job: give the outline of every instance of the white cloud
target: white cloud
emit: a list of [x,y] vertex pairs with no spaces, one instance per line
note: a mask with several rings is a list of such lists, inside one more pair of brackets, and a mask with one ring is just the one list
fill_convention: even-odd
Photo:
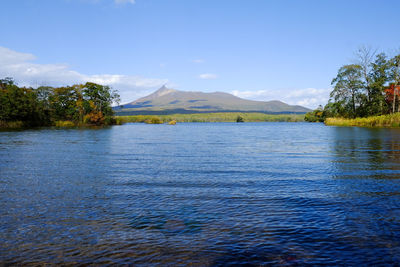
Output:
[[34,55],[26,53],[22,53],[14,51],[10,49],[4,47],[0,47],[1,62],[2,64],[19,63],[26,61],[33,60],[37,58]]
[[135,0],[115,0],[113,1],[117,4],[127,4],[125,3],[135,4]]
[[193,60],[192,61],[192,62],[198,64],[203,63],[206,61],[203,59],[195,59]]
[[35,87],[43,85],[59,86],[66,85],[70,85],[78,83],[83,83],[88,81],[111,86],[120,92],[122,103],[135,100],[137,98],[149,93],[165,84],[169,84],[167,79],[163,79],[145,78],[140,76],[134,75],[104,74],[89,75],[80,73],[70,69],[68,65],[64,64],[39,64],[31,62],[37,58],[33,54],[21,53],[4,47],[0,47],[0,78],[9,77],[13,77],[20,86],[30,86]]
[[[168,86],[175,86],[166,79],[147,78],[136,75],[104,74],[87,75],[71,69],[67,64],[38,64],[33,62],[36,58],[33,54],[19,52],[0,46],[0,78],[9,77],[13,77],[20,86],[31,86],[35,87],[43,85],[59,86],[79,83],[83,83],[88,81],[111,86],[120,92],[122,103],[129,102],[150,93],[165,84]],[[269,101],[270,100],[280,100],[286,103],[294,105],[300,105],[311,108],[315,108],[319,105],[324,105],[327,103],[331,89],[327,89],[305,88],[307,89],[283,90],[271,90],[243,91],[237,90],[230,92],[239,97],[255,100]],[[218,75],[208,73],[197,76],[201,79],[216,79]]]
[[216,79],[217,77],[217,75],[216,74],[206,73],[204,74],[200,74],[199,77],[201,79]]
[[282,90],[269,90],[247,91],[243,91],[235,90],[230,93],[242,98],[262,101],[279,100],[292,105],[299,105],[314,109],[320,105],[324,105],[328,102],[331,89],[327,88],[320,89],[312,88],[308,88],[304,89],[298,89],[288,90],[290,89]]

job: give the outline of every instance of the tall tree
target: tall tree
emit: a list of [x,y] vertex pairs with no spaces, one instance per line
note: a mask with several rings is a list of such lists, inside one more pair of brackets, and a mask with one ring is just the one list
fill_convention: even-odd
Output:
[[10,87],[16,86],[14,80],[9,77],[5,77],[7,78],[0,79],[0,121],[5,121],[10,120],[12,109],[10,101],[9,96]]
[[332,84],[334,88],[330,95],[340,107],[342,111],[342,115],[348,117],[354,117],[359,114],[357,114],[357,109],[362,106],[365,100],[361,91],[363,87],[362,76],[362,69],[360,65],[353,64],[351,65],[346,65],[340,68],[336,77],[332,80]]
[[56,120],[70,120],[77,121],[79,118],[79,110],[76,103],[79,98],[79,92],[75,88],[70,86],[60,87],[54,88],[53,92],[49,100],[52,112],[52,117]]
[[[400,84],[400,54],[395,56],[389,60],[389,68],[390,68],[389,72],[389,76],[391,81],[394,85],[394,90],[392,106],[392,110],[393,114],[395,112],[396,100],[396,96],[398,93],[398,89],[397,89]],[[398,113],[400,110],[400,105],[398,105]]]
[[111,89],[111,87],[88,82],[84,85],[82,85],[82,91],[83,95],[86,113],[84,120],[89,123],[98,124],[102,124],[112,117],[111,116],[114,114],[112,107],[113,102],[115,103],[119,103],[120,99],[119,95],[116,91]]
[[356,64],[360,66],[360,69],[362,77],[363,85],[365,89],[368,103],[371,101],[372,97],[372,92],[370,74],[372,67],[372,65],[373,59],[376,54],[376,50],[375,50],[370,47],[364,46],[362,46],[357,50],[356,55]]
[[384,52],[376,55],[375,61],[371,64],[371,69],[368,75],[370,81],[369,85],[371,97],[370,98],[368,110],[368,115],[372,115],[383,114],[388,112],[388,108],[387,104],[385,100],[385,93],[386,85],[389,79],[388,77],[389,65],[387,58]]
[[100,85],[95,83],[87,82],[82,88],[83,96],[85,100],[90,101],[94,104],[94,108],[90,106],[86,108],[89,110],[95,109],[103,113],[108,116],[113,115],[113,112],[111,106],[113,102],[119,103],[120,97],[118,93],[109,86]]

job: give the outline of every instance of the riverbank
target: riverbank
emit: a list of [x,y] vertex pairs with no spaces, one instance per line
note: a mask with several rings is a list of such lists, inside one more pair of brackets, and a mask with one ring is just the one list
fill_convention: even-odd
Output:
[[392,114],[377,116],[373,116],[362,118],[349,119],[341,118],[326,118],[325,121],[325,125],[332,126],[348,126],[371,127],[400,127],[400,113],[394,113],[396,114]]
[[57,121],[47,124],[40,125],[36,125],[31,122],[17,121],[0,121],[0,130],[15,129],[35,128],[38,127],[56,127],[63,128],[84,127],[98,127],[115,125],[119,125],[123,124],[122,120],[119,118],[111,118],[113,119],[107,121],[104,123],[99,125],[86,123],[79,123],[72,121]]
[[71,121],[56,121],[50,124],[33,126],[30,122],[16,121],[0,121],[0,129],[18,129],[38,127],[43,126],[67,128],[72,127],[86,127],[101,126],[120,125],[126,123],[140,123],[159,124],[168,123],[172,124],[184,122],[237,122],[238,120],[241,122],[304,122],[304,114],[275,114],[253,113],[240,113],[233,112],[231,113],[206,113],[184,114],[160,115],[143,115],[121,116],[116,116],[111,119],[106,121],[101,125],[78,123]]
[[244,122],[300,122],[304,121],[304,114],[274,114],[254,113],[250,113],[228,112],[226,113],[206,113],[184,114],[160,115],[143,115],[121,116],[117,116],[115,119],[121,123],[133,122],[160,123],[167,123],[173,121],[178,122],[236,122],[240,116]]

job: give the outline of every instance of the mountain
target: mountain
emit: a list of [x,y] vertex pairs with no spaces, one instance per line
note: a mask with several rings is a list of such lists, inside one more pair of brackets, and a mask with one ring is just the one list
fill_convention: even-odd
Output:
[[180,91],[168,88],[164,86],[151,94],[138,99],[130,103],[115,108],[117,114],[122,115],[149,114],[191,113],[216,112],[232,112],[236,111],[245,112],[280,113],[305,113],[311,110],[301,106],[293,105],[289,105],[280,101],[256,101],[243,99],[228,93],[220,92],[207,93],[201,92]]

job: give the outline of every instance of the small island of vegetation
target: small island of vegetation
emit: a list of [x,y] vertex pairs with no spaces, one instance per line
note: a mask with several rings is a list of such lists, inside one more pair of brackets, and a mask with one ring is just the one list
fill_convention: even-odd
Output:
[[400,127],[400,54],[394,56],[390,58],[384,53],[377,53],[370,48],[362,47],[356,53],[357,61],[353,64],[345,65],[340,68],[337,75],[332,81],[333,90],[330,95],[330,99],[328,103],[325,107],[320,106],[315,110],[305,115],[305,120],[311,122],[325,122],[326,125],[347,126],[386,127]]
[[112,103],[119,102],[119,94],[108,86],[105,86],[89,82],[70,86],[58,87],[42,86],[37,88],[19,87],[12,78],[0,79],[0,128],[15,128],[41,126],[54,126],[63,127],[118,124],[120,122],[113,115]]

